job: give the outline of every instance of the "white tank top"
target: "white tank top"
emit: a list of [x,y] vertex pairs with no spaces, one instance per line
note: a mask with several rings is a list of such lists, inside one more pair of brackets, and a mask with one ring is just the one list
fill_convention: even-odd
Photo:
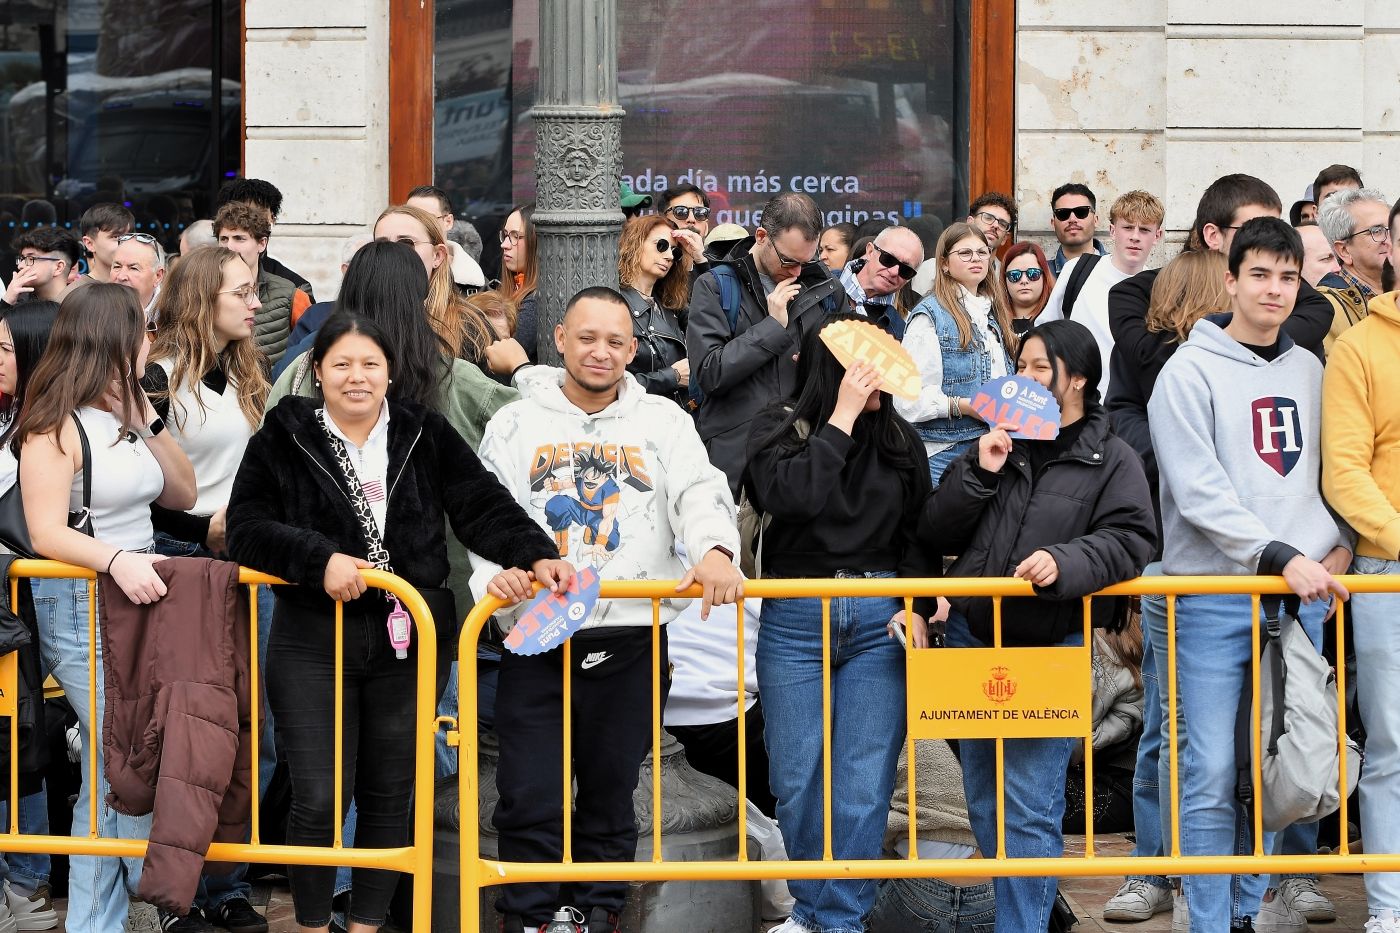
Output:
[[[91,460],[91,510],[95,537],[116,547],[127,550],[142,550],[153,544],[153,531],[149,506],[162,493],[164,482],[163,471],[142,438],[123,433],[119,441],[120,422],[112,413],[84,406],[77,412],[88,438]],[[74,474],[70,497],[70,511],[82,508],[83,478],[80,472]]]

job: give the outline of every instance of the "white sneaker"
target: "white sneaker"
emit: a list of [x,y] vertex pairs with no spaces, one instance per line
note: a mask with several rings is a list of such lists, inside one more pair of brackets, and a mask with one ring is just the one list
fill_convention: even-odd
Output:
[[6,898],[0,898],[0,933],[17,933],[18,927],[7,903],[5,903]]
[[1285,902],[1309,921],[1316,922],[1329,922],[1337,920],[1336,906],[1320,891],[1316,876],[1284,878],[1279,887],[1280,894]]
[[1156,915],[1172,908],[1172,890],[1141,879],[1128,879],[1104,905],[1103,916],[1104,920],[1134,922],[1147,920]]
[[1172,920],[1171,929],[1172,933],[1190,933],[1190,921],[1188,904],[1185,894],[1180,890],[1174,890],[1172,897]]
[[782,923],[770,929],[767,933],[813,933],[790,918]]
[[1372,916],[1366,923],[1364,927],[1364,933],[1400,933],[1400,918],[1392,912],[1386,912],[1386,916]]
[[1308,929],[1307,919],[1299,912],[1287,904],[1276,889],[1270,889],[1265,894],[1259,910],[1254,918],[1253,929],[1259,933],[1307,933]]
[[16,892],[7,880],[4,885],[6,906],[14,918],[19,931],[41,931],[53,929],[59,924],[57,914],[53,907],[48,884],[43,884],[32,894],[27,895]]

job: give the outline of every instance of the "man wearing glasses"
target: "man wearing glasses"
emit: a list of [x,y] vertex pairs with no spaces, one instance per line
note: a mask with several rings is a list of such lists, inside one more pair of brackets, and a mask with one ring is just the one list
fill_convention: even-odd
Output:
[[1383,193],[1373,188],[1348,188],[1337,190],[1328,197],[1319,212],[1318,225],[1332,245],[1341,269],[1324,277],[1317,290],[1333,305],[1334,317],[1323,346],[1329,351],[1338,336],[1367,315],[1369,301],[1382,291],[1382,270],[1391,253],[1392,244],[1389,223],[1390,204]]
[[692,264],[692,275],[696,276],[708,270],[709,260],[705,253],[704,240],[711,227],[710,220],[711,209],[708,196],[701,188],[689,183],[679,183],[673,187],[665,189],[660,197],[659,212],[675,232],[675,241],[681,245]]
[[1051,197],[1052,229],[1060,247],[1048,264],[1053,275],[1058,278],[1066,264],[1071,260],[1092,250],[1101,256],[1108,252],[1095,236],[1097,222],[1096,197],[1091,189],[1082,184],[1070,182],[1062,185],[1055,189]]
[[79,257],[80,247],[78,242],[67,229],[55,226],[46,226],[26,231],[14,239],[12,246],[18,254],[14,273],[4,294],[4,303],[13,305],[23,300],[34,299],[59,301],[68,286]]
[[924,255],[922,242],[914,232],[902,226],[891,226],[882,231],[868,244],[864,255],[847,263],[839,277],[852,309],[868,317],[898,341],[903,337],[905,322],[894,307],[894,295],[915,276]]
[[692,386],[699,388],[698,428],[713,464],[724,471],[736,500],[747,459],[748,429],[753,416],[771,400],[792,395],[797,386],[797,353],[805,335],[842,304],[841,286],[816,258],[823,217],[815,202],[804,194],[784,193],[766,202],[755,235],[739,242],[725,259],[714,262],[710,271],[698,279],[692,293],[686,339]]
[[[1009,236],[1016,225],[1018,213],[1015,202],[1007,195],[997,192],[987,192],[976,199],[970,207],[966,222],[977,226],[985,235],[990,250],[995,253]],[[999,263],[994,263],[994,269],[999,271]]]

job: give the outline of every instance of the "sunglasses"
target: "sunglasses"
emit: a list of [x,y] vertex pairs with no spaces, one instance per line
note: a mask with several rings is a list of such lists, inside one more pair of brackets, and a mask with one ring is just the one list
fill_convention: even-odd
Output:
[[150,245],[154,245],[158,242],[156,237],[145,233],[137,233],[133,232],[122,235],[117,238],[118,245],[132,239],[143,244]]
[[657,252],[663,256],[671,253],[674,245],[671,240],[663,238],[658,238],[654,244]]
[[1023,270],[1008,270],[1005,275],[1006,280],[1014,284],[1020,283],[1023,276],[1030,282],[1040,281],[1042,277],[1042,271],[1038,268],[1031,268]]
[[912,266],[899,260],[896,256],[875,245],[878,260],[881,266],[887,268],[897,266],[900,277],[907,280],[914,277],[917,270]]
[[808,262],[815,262],[817,257],[816,253],[810,260],[802,260],[790,258],[784,255],[777,247],[771,231],[767,231],[767,228],[763,228],[768,234],[767,242],[772,249],[778,260],[781,267],[786,268],[790,268],[804,265]]
[[1064,208],[1057,208],[1052,211],[1054,218],[1061,222],[1065,222],[1072,216],[1078,219],[1085,219],[1093,212],[1093,208],[1087,205]]
[[696,220],[701,221],[707,220],[711,212],[709,207],[703,207],[676,206],[668,208],[668,213],[670,213],[678,219],[683,221],[692,217]]

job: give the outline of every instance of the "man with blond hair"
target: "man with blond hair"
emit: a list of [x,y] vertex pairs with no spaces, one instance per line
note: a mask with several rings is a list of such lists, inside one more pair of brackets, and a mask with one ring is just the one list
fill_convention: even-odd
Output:
[[1106,397],[1109,383],[1109,363],[1112,355],[1113,339],[1109,326],[1108,303],[1110,288],[1141,272],[1149,259],[1153,248],[1162,236],[1165,211],[1161,201],[1149,192],[1134,189],[1114,200],[1110,212],[1109,236],[1112,250],[1106,258],[1088,252],[1065,264],[1045,308],[1036,323],[1062,319],[1072,319],[1086,326],[1093,334],[1101,350],[1104,366],[1098,388],[1100,401]]

